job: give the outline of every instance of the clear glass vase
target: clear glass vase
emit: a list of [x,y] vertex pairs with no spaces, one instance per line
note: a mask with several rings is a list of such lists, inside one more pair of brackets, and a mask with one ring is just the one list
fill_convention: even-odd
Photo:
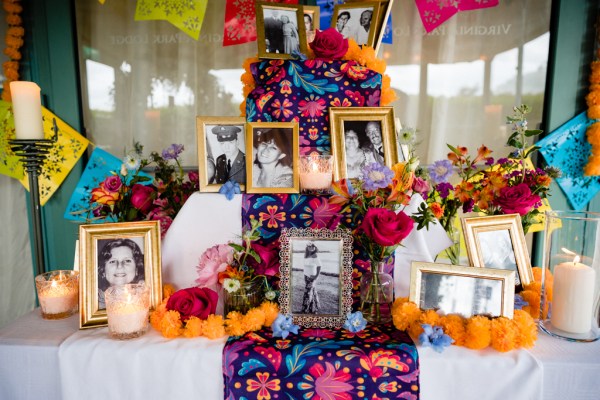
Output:
[[251,309],[260,306],[263,300],[264,294],[262,287],[262,280],[253,280],[246,282],[242,282],[239,289],[231,293],[226,290],[224,292],[224,311],[225,317],[229,312],[236,311],[244,314]]
[[368,322],[376,324],[385,324],[391,322],[391,308],[393,300],[393,277],[389,274],[384,272],[385,262],[371,262],[371,271],[364,273],[360,281],[361,304],[360,309],[364,317]]
[[444,254],[449,260],[452,265],[460,265],[460,230],[453,225],[452,225],[447,232],[447,233],[453,244],[444,250]]

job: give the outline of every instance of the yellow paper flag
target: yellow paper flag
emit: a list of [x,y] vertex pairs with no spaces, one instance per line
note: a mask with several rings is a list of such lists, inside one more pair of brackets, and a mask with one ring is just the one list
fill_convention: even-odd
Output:
[[8,140],[15,139],[14,119],[12,113],[12,103],[0,100],[0,173],[16,179],[21,180],[25,175],[23,167],[17,156],[12,151]]
[[196,40],[198,40],[205,14],[208,0],[165,0],[158,2],[154,0],[138,0],[136,8],[135,21],[146,20],[166,20],[185,33]]

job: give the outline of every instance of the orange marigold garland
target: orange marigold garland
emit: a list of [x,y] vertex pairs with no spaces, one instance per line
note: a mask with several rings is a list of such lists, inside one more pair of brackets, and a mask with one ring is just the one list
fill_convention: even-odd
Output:
[[15,81],[19,79],[19,61],[22,57],[19,50],[23,45],[24,29],[22,26],[22,19],[19,14],[24,10],[19,3],[20,0],[3,0],[3,7],[6,13],[6,20],[8,27],[5,38],[6,47],[3,53],[8,56],[10,61],[3,63],[3,71],[6,78],[3,84],[2,100],[11,101],[10,86],[10,82]]
[[[594,120],[600,119],[600,33],[600,16],[596,24],[596,60],[591,63],[591,71],[589,79],[590,83],[589,92],[586,98],[587,108],[587,115],[589,119]],[[588,162],[584,169],[585,176],[596,176],[600,175],[600,122],[596,121],[587,128],[586,134],[588,142],[591,144],[591,153],[588,158]]]
[[237,312],[230,312],[225,319],[220,315],[211,314],[206,320],[202,320],[196,317],[191,317],[185,322],[181,321],[180,313],[176,311],[167,310],[166,305],[169,297],[174,291],[173,287],[167,284],[163,287],[164,301],[150,314],[150,322],[154,329],[158,330],[165,338],[175,338],[181,336],[188,338],[203,336],[212,339],[220,338],[226,335],[235,336],[240,336],[248,332],[258,330],[264,327],[270,327],[273,322],[279,313],[279,309],[276,304],[268,301],[262,303],[261,306],[251,309],[244,315]]

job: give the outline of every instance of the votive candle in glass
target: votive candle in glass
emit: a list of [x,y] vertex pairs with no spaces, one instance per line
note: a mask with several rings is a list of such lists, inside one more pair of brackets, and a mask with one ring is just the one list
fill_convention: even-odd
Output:
[[138,337],[144,334],[148,328],[148,320],[150,303],[149,288],[142,283],[138,284],[131,284],[111,286],[105,292],[106,307],[108,322],[109,335],[114,338],[119,339],[129,339]]
[[71,316],[78,310],[79,290],[79,274],[77,271],[65,270],[57,270],[38,275],[35,279],[36,287],[41,310],[41,314],[44,319],[62,319]]
[[300,178],[300,186],[303,193],[316,194],[324,194],[329,192],[331,186],[333,170],[333,157],[330,155],[305,155],[300,157],[300,166],[299,170]]

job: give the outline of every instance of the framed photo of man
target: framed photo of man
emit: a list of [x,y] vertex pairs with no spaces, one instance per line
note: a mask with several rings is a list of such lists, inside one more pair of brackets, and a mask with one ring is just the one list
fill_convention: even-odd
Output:
[[245,190],[246,178],[246,144],[245,119],[241,117],[206,117],[198,116],[197,121],[197,137],[199,162],[200,192],[218,192],[221,186],[228,181],[232,180],[240,185],[241,190]]
[[303,5],[303,17],[306,39],[309,45],[314,39],[316,31],[320,29],[320,6],[309,6]]
[[336,29],[344,38],[353,39],[359,45],[367,45],[375,48],[375,42],[378,37],[378,33],[377,24],[380,7],[380,3],[376,1],[361,1],[335,5],[331,23],[331,27]]
[[533,282],[533,273],[519,214],[499,215],[475,217],[466,217],[461,219],[469,263],[475,267],[482,267],[515,271],[515,283],[517,291],[521,290],[523,286]]
[[294,54],[298,52],[303,53],[307,53],[307,44],[303,8],[301,5],[295,5],[265,2],[256,2],[256,21],[258,52],[259,58],[282,59],[292,59]]
[[247,183],[246,188],[246,193],[299,193],[299,173],[298,169],[299,147],[298,124],[294,122],[251,122],[247,124],[247,135],[246,152],[248,159],[246,166]]
[[342,326],[352,306],[352,233],[347,229],[340,228],[333,231],[328,229],[314,229],[284,228],[280,237],[281,250],[280,281],[281,294],[279,299],[281,312],[286,315],[292,315],[295,323],[307,327],[331,327],[338,328]]
[[143,283],[149,288],[151,308],[157,307],[162,300],[161,263],[160,250],[160,226],[159,221],[139,221],[135,222],[81,225],[79,230],[80,242],[79,266],[80,276],[80,329],[90,328],[107,325],[107,319],[104,292],[108,287],[133,283]]
[[514,311],[514,272],[512,271],[441,264],[422,262],[412,262],[411,269],[410,300],[424,310],[431,309],[439,310],[446,314],[459,314],[467,318],[476,315],[487,315],[493,317],[503,316],[511,319]]
[[[369,0],[372,2],[377,2],[379,5],[379,11],[377,15],[377,19],[375,23],[374,43],[372,47],[374,47],[376,53],[377,53],[382,42],[382,40],[385,35],[385,28],[386,28],[388,19],[390,18],[392,7],[394,0]],[[364,0],[346,0],[346,3],[364,3]]]
[[352,179],[362,179],[362,172],[365,166],[375,162],[390,167],[399,162],[398,148],[396,139],[393,107],[330,107],[329,111],[331,131],[331,138],[332,154],[334,158],[334,179],[338,180],[343,178]]

